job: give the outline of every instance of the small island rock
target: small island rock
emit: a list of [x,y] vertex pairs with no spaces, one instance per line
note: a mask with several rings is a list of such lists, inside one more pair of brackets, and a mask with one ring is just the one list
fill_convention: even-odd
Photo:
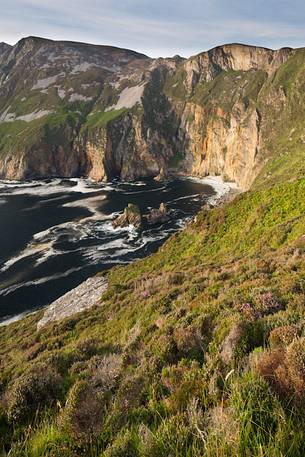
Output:
[[126,227],[127,226],[132,225],[136,228],[140,229],[142,226],[142,219],[141,212],[138,206],[131,203],[129,203],[122,214],[115,219],[112,223],[114,228],[122,227]]
[[168,212],[165,203],[161,203],[158,209],[154,208],[150,210],[150,212],[147,216],[147,220],[148,224],[153,225],[159,223],[168,222],[169,218]]

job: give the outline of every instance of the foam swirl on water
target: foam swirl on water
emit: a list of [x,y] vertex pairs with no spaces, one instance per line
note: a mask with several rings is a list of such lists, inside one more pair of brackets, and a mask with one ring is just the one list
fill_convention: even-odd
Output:
[[[207,200],[215,201],[231,187],[221,182],[220,178],[192,179],[181,179],[160,183],[153,181],[142,181],[131,183],[114,182],[110,183],[94,183],[88,179],[74,178],[24,182],[10,181],[0,181],[0,214],[1,226],[0,249],[0,321],[46,305],[94,274],[113,265],[129,263],[153,252],[174,232],[181,229],[197,212]],[[137,204],[145,215],[151,208],[157,208],[161,202],[165,202],[174,218],[165,223],[154,226],[145,226],[139,233],[134,227],[114,228],[111,221],[130,203]]]

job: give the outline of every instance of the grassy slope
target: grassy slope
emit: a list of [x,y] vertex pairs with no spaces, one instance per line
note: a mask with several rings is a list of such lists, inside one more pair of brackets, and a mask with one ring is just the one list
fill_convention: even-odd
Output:
[[[285,326],[300,336],[304,332],[305,252],[304,228],[305,220],[305,180],[301,179],[239,196],[234,202],[209,212],[202,212],[194,223],[167,242],[157,254],[129,266],[113,269],[109,275],[109,289],[102,298],[103,306],[37,333],[34,326],[40,314],[0,330],[1,341],[0,346],[2,366],[1,379],[3,390],[8,386],[3,402],[2,439],[20,441],[12,455],[81,455],[80,445],[89,438],[91,410],[88,416],[88,404],[79,393],[73,396],[73,388],[85,389],[97,396],[101,416],[96,439],[85,455],[103,455],[102,450],[108,447],[105,455],[195,455],[302,455],[303,425],[300,408],[294,409],[293,399],[296,394],[292,383],[288,395],[281,383],[273,384],[268,377],[262,378],[256,364],[270,353],[270,332]],[[121,364],[111,382],[105,380],[105,373],[96,381],[97,366],[105,364],[105,360]],[[221,361],[220,352],[231,330],[238,329],[231,358]],[[84,423],[77,418],[71,404],[76,405]],[[232,368],[236,369],[225,382],[226,376]],[[305,363],[300,348],[297,357]],[[224,432],[226,421],[232,425]],[[66,395],[71,399],[64,408]],[[279,365],[284,370],[286,366],[284,360]],[[246,313],[243,304],[250,304]],[[51,380],[45,379],[50,371]]]
[[[108,113],[103,110],[111,102],[114,92],[109,85],[104,83],[105,75],[95,69],[89,69],[88,71],[75,75],[71,74],[68,78],[60,81],[60,87],[64,93],[63,98],[59,97],[57,87],[50,87],[45,90],[31,90],[27,87],[19,87],[9,99],[3,102],[9,106],[9,112],[19,116],[46,109],[53,113],[41,118],[28,122],[18,120],[13,122],[0,123],[0,158],[12,154],[17,155],[23,153],[27,154],[40,145],[60,145],[68,149],[82,126],[82,132],[87,129],[104,126],[109,122],[121,115],[124,110]],[[69,101],[72,93],[87,97],[87,101]],[[37,74],[37,79],[46,77],[43,72],[41,75]],[[94,106],[94,116],[87,115],[92,112]],[[100,87],[104,87],[101,94]],[[100,101],[96,102],[100,95]]]
[[113,110],[106,112],[98,112],[88,116],[86,123],[84,124],[83,129],[93,129],[101,127],[105,127],[108,123],[118,118],[124,113],[126,112],[126,109],[122,108],[124,109],[117,110]]
[[[101,299],[101,306],[36,333],[36,324],[41,312],[0,330],[1,391],[0,426],[2,443],[8,450],[13,442],[12,456],[156,456],[290,456],[304,456],[305,354],[304,314],[305,298],[305,206],[304,151],[300,139],[290,134],[293,125],[300,136],[302,132],[302,96],[296,97],[302,86],[301,56],[298,61],[291,59],[269,84],[283,86],[290,100],[272,126],[266,126],[270,132],[270,150],[265,152],[271,158],[254,185],[254,190],[238,196],[234,201],[211,211],[202,211],[188,228],[172,237],[156,254],[126,267],[115,268],[108,273],[109,289]],[[280,156],[279,145],[289,153]]]
[[0,157],[9,154],[19,154],[31,151],[34,145],[44,144],[47,145],[60,145],[69,147],[69,138],[67,130],[76,128],[82,116],[78,113],[71,111],[64,111],[57,114],[50,114],[30,122],[20,121],[20,120],[12,122],[0,124]]
[[[259,109],[267,119],[267,123],[264,128],[264,133],[268,140],[265,146],[265,154],[269,161],[256,180],[255,188],[266,184],[270,185],[283,179],[288,179],[291,177],[304,176],[305,172],[305,145],[304,116],[305,102],[304,98],[305,80],[305,50],[299,50],[295,55],[282,65],[274,77],[264,88],[259,98],[258,105]],[[266,103],[266,94],[270,94],[269,98],[279,98],[279,90],[285,95],[285,101],[275,113],[273,103]]]

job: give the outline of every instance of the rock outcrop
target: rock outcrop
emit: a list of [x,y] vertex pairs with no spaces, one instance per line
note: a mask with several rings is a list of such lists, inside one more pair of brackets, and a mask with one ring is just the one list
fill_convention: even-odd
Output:
[[142,228],[142,217],[141,212],[138,206],[134,204],[130,203],[129,203],[127,207],[125,208],[124,212],[113,221],[113,227],[116,228],[122,227],[126,227],[131,225],[138,229]]
[[154,208],[152,208],[146,218],[148,224],[151,225],[155,225],[155,224],[167,222],[170,218],[169,219],[169,214],[165,203],[161,203],[158,209]]
[[282,84],[276,84],[285,68],[285,62],[295,58],[303,58],[304,50],[282,49],[275,51],[268,49],[237,44],[224,45],[190,58],[152,59],[132,51],[110,47],[68,42],[56,42],[29,36],[12,47],[0,44],[0,178],[18,179],[60,176],[64,177],[84,175],[97,180],[105,180],[117,177],[127,181],[150,176],[162,181],[172,174],[190,174],[201,176],[216,174],[235,182],[243,189],[248,189],[268,159],[270,138],[275,130],[273,124],[289,101]]
[[38,331],[48,324],[52,322],[60,321],[66,318],[81,312],[92,307],[97,304],[99,304],[101,295],[107,290],[108,284],[106,279],[102,277],[96,276],[86,280],[77,287],[73,289],[52,303],[47,307],[41,320],[37,324]]
[[8,44],[4,42],[1,42],[0,45],[0,56],[6,52],[7,52],[13,47]]

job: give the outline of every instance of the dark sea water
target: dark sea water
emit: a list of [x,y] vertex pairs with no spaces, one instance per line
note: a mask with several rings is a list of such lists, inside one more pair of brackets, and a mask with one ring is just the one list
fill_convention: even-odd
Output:
[[[84,179],[73,179],[67,180],[53,179],[55,180],[17,183],[0,180],[0,322],[17,315],[43,307],[73,288],[92,275],[114,265],[128,263],[152,253],[174,232],[182,228],[208,199],[215,199],[216,192],[211,185],[200,181],[184,179],[161,183],[146,181],[129,184],[125,183],[96,184]],[[111,221],[130,203],[138,204],[144,214],[152,207],[158,207],[161,202],[165,202],[172,211],[173,217],[169,222],[152,227],[145,227],[140,233],[131,227],[123,229],[113,229]]]

